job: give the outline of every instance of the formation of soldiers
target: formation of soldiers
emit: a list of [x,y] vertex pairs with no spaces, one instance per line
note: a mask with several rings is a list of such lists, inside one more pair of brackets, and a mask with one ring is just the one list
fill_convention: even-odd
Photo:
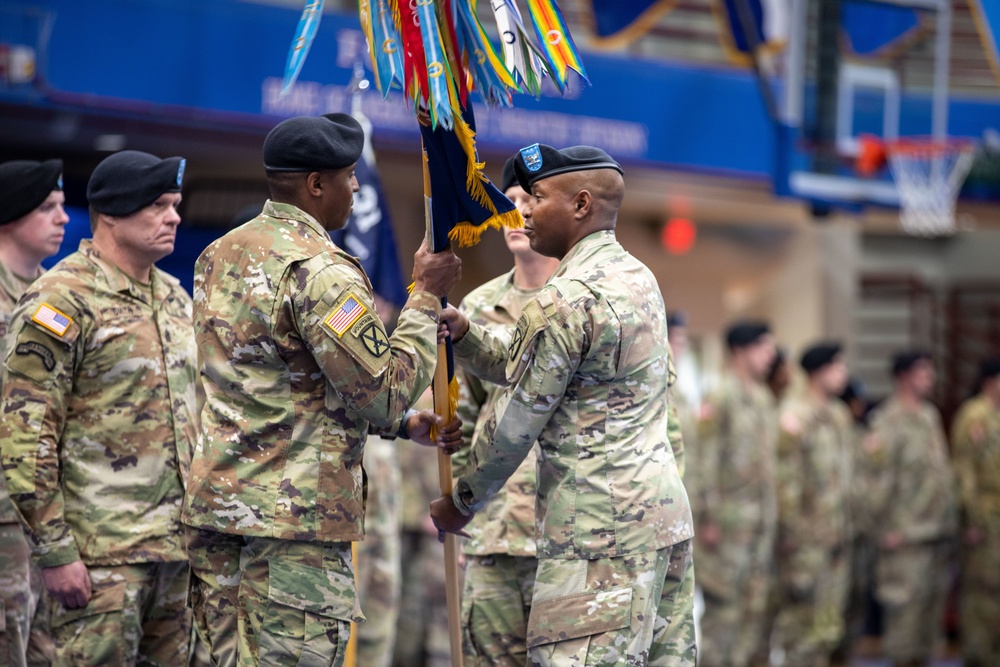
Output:
[[[416,251],[412,296],[391,322],[359,264],[328,239],[349,217],[364,133],[352,116],[332,114],[284,121],[267,136],[262,155],[271,197],[258,216],[209,245],[196,264],[193,296],[154,264],[173,250],[186,161],[124,150],[101,161],[87,185],[93,238],[46,273],[40,263],[58,251],[66,221],[60,161],[0,164],[0,484],[1,657],[13,665],[341,665],[354,623],[358,666],[448,665],[439,538],[446,531],[464,535],[463,646],[465,665],[648,665],[749,667],[779,655],[783,664],[821,667],[850,648],[860,633],[865,594],[873,586],[883,614],[885,655],[896,664],[927,662],[940,629],[950,561],[961,561],[963,650],[967,664],[993,667],[1000,656],[1000,361],[985,362],[977,394],[958,413],[949,448],[937,413],[927,400],[934,383],[932,358],[916,350],[894,359],[895,394],[873,410],[839,400],[850,389],[842,346],[832,341],[811,346],[798,360],[806,381],[801,391],[788,390],[767,323],[739,321],[726,332],[731,366],[716,392],[702,399],[677,380],[688,366],[684,318],[668,316],[652,273],[618,244],[614,231],[624,191],[623,169],[600,148],[527,146],[506,161],[500,186],[522,214],[526,228],[504,232],[515,268],[470,293],[457,310],[440,304],[461,275],[455,254]],[[440,339],[453,341],[461,388],[459,418],[448,424],[423,407]],[[455,453],[455,492],[437,498],[434,457],[400,438]],[[695,565],[705,603],[699,651],[695,646]]]

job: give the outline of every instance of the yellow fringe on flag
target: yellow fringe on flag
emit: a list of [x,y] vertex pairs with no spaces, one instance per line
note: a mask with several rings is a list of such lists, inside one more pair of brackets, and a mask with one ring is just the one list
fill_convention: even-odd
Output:
[[[460,394],[460,386],[457,377],[453,377],[449,383],[448,392],[448,414],[445,418],[446,423],[451,421],[456,415]],[[431,439],[436,439],[438,432],[436,425],[431,425],[430,434]]]
[[505,227],[514,229],[523,228],[524,224],[523,218],[518,210],[514,209],[506,213],[494,215],[480,225],[474,225],[466,221],[457,223],[449,233],[449,239],[456,242],[460,247],[468,247],[478,244],[483,233],[489,228],[498,229]]

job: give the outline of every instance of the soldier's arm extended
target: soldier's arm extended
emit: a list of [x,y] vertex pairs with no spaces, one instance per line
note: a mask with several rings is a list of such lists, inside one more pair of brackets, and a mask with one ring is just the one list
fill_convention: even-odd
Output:
[[61,485],[60,462],[61,436],[66,418],[67,402],[73,387],[74,354],[81,332],[76,311],[69,303],[49,297],[47,301],[26,298],[15,311],[11,321],[0,401],[0,441],[3,445],[0,457],[9,492],[29,537],[33,557],[40,567],[53,567],[72,563],[80,559],[79,549],[64,516],[64,499]]
[[516,327],[512,330],[493,330],[470,321],[468,332],[453,346],[456,359],[466,370],[484,380],[505,387],[508,383],[506,372],[509,349],[513,341],[518,335]]
[[333,389],[349,408],[370,423],[372,431],[390,435],[397,431],[405,412],[430,384],[436,359],[436,339],[440,299],[432,294],[417,290],[412,293],[400,313],[393,335],[388,337],[381,321],[375,313],[372,295],[360,274],[351,265],[331,264],[317,272],[301,292],[295,296],[297,325],[315,359]]
[[466,473],[458,479],[453,495],[455,506],[464,514],[477,511],[498,491],[527,455],[558,407],[588,345],[587,324],[579,311],[571,307],[557,292],[547,291],[525,308],[514,331],[524,332],[513,337],[506,357],[509,361],[506,373],[510,383],[498,399],[473,445]]

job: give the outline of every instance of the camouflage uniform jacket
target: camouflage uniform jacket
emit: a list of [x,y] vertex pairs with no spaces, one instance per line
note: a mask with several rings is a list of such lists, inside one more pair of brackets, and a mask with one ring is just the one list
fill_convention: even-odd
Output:
[[370,424],[376,433],[395,434],[406,410],[429,384],[436,353],[436,328],[441,301],[427,292],[414,292],[403,309],[393,336],[388,337],[374,307],[372,289],[358,261],[337,248],[316,220],[292,205],[267,202],[260,216],[225,235],[207,248],[195,264],[195,323],[206,400],[202,413],[202,432],[193,459],[183,521],[191,526],[240,535],[320,542],[352,541],[362,539],[364,508],[362,455]]
[[929,402],[914,411],[892,396],[873,413],[871,432],[864,445],[870,457],[873,474],[872,488],[872,522],[878,532],[899,532],[908,545],[950,538],[955,533],[957,520],[952,471],[948,458],[945,437],[938,412]]
[[[465,529],[472,537],[464,543],[465,554],[476,555],[505,554],[519,556],[535,556],[535,510],[537,475],[537,446],[531,450],[506,483],[475,517]],[[471,321],[498,331],[505,330],[517,322],[526,303],[533,299],[539,290],[520,290],[514,284],[514,272],[510,271],[486,283],[467,295],[460,306]],[[458,415],[463,421],[463,434],[466,443],[472,443],[485,424],[490,411],[503,390],[502,386],[481,380],[466,369],[459,368],[461,395],[458,407]],[[465,448],[453,457],[456,473],[460,475],[469,457],[469,449]]]
[[[0,263],[0,362],[5,358],[5,341],[11,317],[17,302],[30,284],[30,282],[24,280],[7,270],[4,266]],[[0,524],[18,523],[17,512],[7,493],[4,477],[0,473]],[[2,373],[0,373],[0,387],[2,387]]]
[[2,462],[10,493],[27,527],[34,556],[40,567],[63,565],[81,559],[90,566],[186,560],[179,518],[184,484],[196,431],[196,352],[191,324],[191,300],[175,278],[153,268],[150,287],[140,285],[101,257],[89,240],[83,240],[79,249],[37,280],[22,297],[12,319],[0,407]]
[[698,445],[696,455],[691,457],[689,474],[696,489],[693,503],[696,525],[711,524],[719,526],[723,533],[734,531],[773,534],[777,519],[776,478],[777,446],[777,415],[772,396],[764,385],[746,385],[735,376],[725,377],[718,391],[703,402],[698,429]]
[[853,431],[852,419],[845,406],[835,399],[820,404],[806,395],[786,400],[781,409],[777,475],[778,488],[779,530],[782,542],[833,549],[845,545],[850,535],[850,466]]
[[536,299],[526,305],[515,329],[497,335],[475,323],[455,347],[456,355],[483,379],[508,385],[473,445],[469,471],[457,480],[453,497],[460,511],[478,510],[495,495],[538,440],[538,554],[540,558],[593,559],[620,557],[657,550],[692,538],[693,532],[689,503],[667,437],[668,407],[668,361],[665,313],[659,287],[650,271],[621,247],[610,230],[586,236],[571,249]]
[[1000,411],[988,397],[979,395],[963,403],[955,419],[952,429],[952,450],[960,500],[966,525],[988,530],[992,533],[1000,534]]

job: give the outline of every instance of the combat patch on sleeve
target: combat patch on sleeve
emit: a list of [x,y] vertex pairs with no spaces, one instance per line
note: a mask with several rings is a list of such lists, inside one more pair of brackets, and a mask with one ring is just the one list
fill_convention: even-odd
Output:
[[42,326],[51,331],[60,337],[64,336],[72,323],[74,319],[49,304],[42,302],[31,317],[32,321]]
[[48,371],[54,370],[56,364],[54,354],[46,345],[36,341],[25,341],[17,344],[15,348],[15,354],[24,356],[31,355],[37,355],[42,361],[44,368]]
[[537,299],[528,303],[525,307],[511,337],[507,353],[506,377],[509,383],[516,384],[524,372],[532,355],[538,335],[549,326],[549,315],[548,310],[540,300]]
[[340,337],[352,327],[352,325],[368,311],[367,307],[363,304],[361,299],[349,291],[346,297],[336,306],[334,307],[324,320],[324,325]]

